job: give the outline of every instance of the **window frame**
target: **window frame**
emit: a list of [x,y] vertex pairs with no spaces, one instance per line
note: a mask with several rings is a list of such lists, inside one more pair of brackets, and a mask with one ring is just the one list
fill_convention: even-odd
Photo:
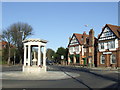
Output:
[[69,53],[73,53],[74,52],[73,47],[69,47]]
[[104,42],[100,43],[100,49],[105,49],[104,43],[102,43]]
[[79,52],[80,50],[79,51],[79,46],[75,46],[75,48],[74,46],[75,52]]
[[115,41],[110,41],[110,49],[114,49],[115,47]]
[[[104,64],[105,64],[105,55],[101,55],[100,58],[100,64]],[[104,58],[104,63],[103,62],[103,56]]]
[[[116,64],[116,56],[115,54],[111,54],[110,57],[110,63],[112,64]],[[113,62],[113,58],[115,61],[115,62]],[[114,58],[112,57],[115,56]]]

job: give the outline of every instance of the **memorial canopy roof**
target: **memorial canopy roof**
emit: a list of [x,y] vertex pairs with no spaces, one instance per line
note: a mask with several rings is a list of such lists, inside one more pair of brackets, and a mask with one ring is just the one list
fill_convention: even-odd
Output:
[[22,41],[23,43],[32,42],[38,42],[47,43],[48,41],[41,39],[27,39]]

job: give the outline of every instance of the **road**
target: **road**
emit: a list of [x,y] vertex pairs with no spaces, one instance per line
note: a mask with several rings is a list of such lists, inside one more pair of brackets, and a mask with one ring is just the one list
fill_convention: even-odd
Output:
[[[102,76],[98,74],[94,74],[93,72],[88,69],[82,68],[79,67],[79,68],[67,66],[61,66],[53,65],[49,65],[47,70],[50,71],[61,71],[68,75],[70,77],[69,79],[55,80],[8,80],[4,79],[2,80],[2,84],[3,90],[4,90],[4,88],[89,88],[87,89],[91,90],[95,88],[99,88],[103,89],[108,88],[113,88],[111,89],[116,90],[114,89],[120,90],[118,89],[117,88],[119,83],[118,82],[118,77],[117,75],[119,74],[114,74],[110,73],[109,76],[111,75],[114,78],[110,78],[106,76]],[[22,67],[20,66],[15,66],[11,67],[3,67],[3,72],[10,71],[21,71],[22,69]],[[66,72],[69,72],[76,73],[80,75],[79,77],[73,77]],[[26,90],[28,89],[24,89]]]

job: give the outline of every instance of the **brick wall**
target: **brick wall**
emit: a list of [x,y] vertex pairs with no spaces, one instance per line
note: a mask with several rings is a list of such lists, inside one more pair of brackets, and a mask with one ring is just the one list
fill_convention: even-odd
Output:
[[120,39],[118,42],[119,47],[118,45],[117,57],[117,66],[120,67]]

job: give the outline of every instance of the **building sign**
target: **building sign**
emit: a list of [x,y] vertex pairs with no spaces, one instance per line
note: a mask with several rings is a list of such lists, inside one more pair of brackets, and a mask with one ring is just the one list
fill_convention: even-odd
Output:
[[86,56],[82,56],[82,58],[86,58]]
[[103,52],[103,54],[112,54],[112,52]]

